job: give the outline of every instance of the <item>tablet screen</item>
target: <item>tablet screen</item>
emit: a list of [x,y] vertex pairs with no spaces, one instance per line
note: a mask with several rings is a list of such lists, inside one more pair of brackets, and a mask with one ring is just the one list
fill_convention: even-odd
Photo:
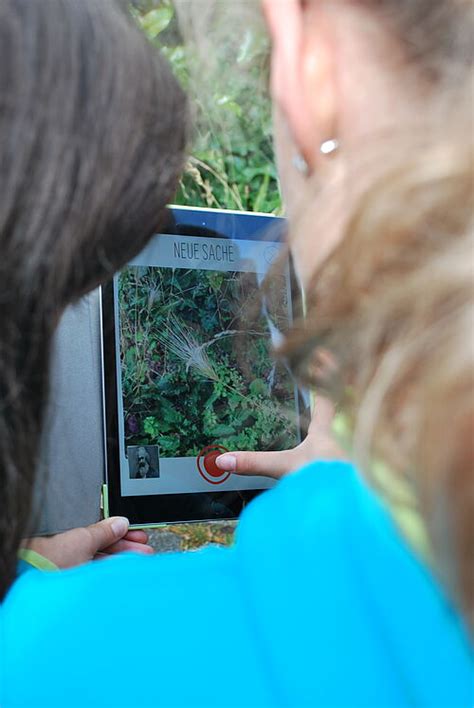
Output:
[[[277,450],[291,448],[300,442],[298,390],[285,364],[275,362],[271,353],[292,321],[292,286],[288,267],[279,268],[271,280],[271,288],[262,289],[262,281],[281,252],[282,246],[278,241],[242,233],[236,238],[208,232],[204,228],[201,234],[157,234],[146,247],[113,281],[115,394],[118,443],[114,460],[119,465],[120,495],[123,499],[184,495],[221,494],[266,489],[272,485],[270,478],[231,475],[218,469],[214,459],[225,450]],[[194,518],[191,511],[183,516]]]

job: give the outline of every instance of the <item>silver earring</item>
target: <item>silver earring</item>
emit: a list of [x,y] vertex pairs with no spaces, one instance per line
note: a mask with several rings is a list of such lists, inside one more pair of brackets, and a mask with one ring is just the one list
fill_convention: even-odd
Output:
[[339,141],[336,139],[328,139],[323,142],[320,146],[320,152],[325,155],[329,155],[333,153],[338,150],[339,146]]
[[[300,152],[296,151],[293,156],[292,161],[293,165],[297,171],[305,177],[309,176],[310,172],[309,166],[307,162]],[[331,155],[339,149],[339,141],[336,139],[329,139],[322,142],[320,146],[320,153],[324,155]]]

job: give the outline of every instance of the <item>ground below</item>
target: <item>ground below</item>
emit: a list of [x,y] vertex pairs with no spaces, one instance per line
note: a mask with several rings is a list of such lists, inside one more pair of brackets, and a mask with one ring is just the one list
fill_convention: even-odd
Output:
[[172,552],[184,550],[193,550],[211,544],[227,546],[232,545],[237,522],[233,521],[214,522],[170,525],[155,529],[149,531],[149,544],[158,552]]

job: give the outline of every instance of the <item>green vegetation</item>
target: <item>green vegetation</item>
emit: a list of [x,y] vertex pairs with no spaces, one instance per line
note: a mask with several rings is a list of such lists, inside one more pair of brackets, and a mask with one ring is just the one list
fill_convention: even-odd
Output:
[[268,49],[266,38],[257,26],[237,27],[230,42],[229,35],[217,35],[217,40],[210,45],[213,55],[202,72],[203,60],[195,56],[195,50],[184,42],[179,27],[176,8],[171,0],[135,0],[132,11],[137,21],[151,42],[167,56],[179,80],[190,95],[193,115],[193,140],[190,156],[176,198],[177,204],[281,214],[281,203],[274,160],[271,133],[271,107],[267,89]]
[[[166,55],[181,83],[190,96],[193,110],[191,153],[175,200],[177,204],[281,214],[281,203],[275,167],[271,134],[271,109],[266,84],[268,69],[268,45],[258,29],[247,27],[242,32],[231,26],[232,42],[221,38],[212,44],[212,76],[195,71],[196,61],[194,51],[184,42],[179,27],[176,8],[171,0],[132,0],[131,11],[150,41]],[[156,438],[157,412],[152,410],[151,401],[156,400],[157,382],[172,391],[171,381],[181,386],[178,361],[168,362],[168,377],[153,372],[153,362],[160,345],[149,333],[149,354],[145,354],[143,335],[149,314],[147,302],[135,329],[136,341],[130,341],[132,329],[122,336],[129,337],[127,355],[138,367],[138,381],[126,380],[124,394],[130,397],[133,385],[141,391],[140,403],[128,411],[127,435],[130,441],[149,442]],[[217,381],[210,380],[209,387],[216,388],[214,402],[206,414],[206,429],[213,438],[218,437],[212,414],[224,400],[233,400],[237,407],[242,394],[252,399],[254,422],[257,426],[267,425],[258,411],[258,397],[264,395],[269,366],[267,352],[261,351],[259,358],[260,373],[251,389],[243,390],[241,382],[222,382],[220,392]],[[200,525],[171,526],[183,539],[184,548],[192,548],[208,542],[231,543],[233,529],[225,527],[225,533],[220,534],[218,524]],[[251,447],[253,425],[249,426],[245,437],[242,419],[241,431],[229,430],[227,441],[233,436],[237,447]],[[207,280],[203,284],[205,298],[223,286]],[[195,396],[202,390],[203,378],[194,371],[188,371],[190,381],[199,382]],[[180,405],[173,409],[170,404],[165,415],[184,417]],[[227,387],[230,383],[240,393],[232,393]],[[136,291],[136,303],[145,296]],[[255,340],[252,345],[257,349],[263,344]],[[228,375],[238,376],[237,372],[228,371]],[[230,325],[221,321],[224,330]],[[174,454],[178,451],[170,449],[167,454]],[[207,351],[211,358],[217,352]]]
[[[283,365],[275,363],[271,356],[267,320],[262,316],[259,288],[255,274],[193,270],[160,269],[134,266],[125,270],[120,277],[122,374],[126,445],[159,445],[161,457],[196,456],[204,446],[217,442],[230,449],[286,449],[298,443],[294,424],[294,383]],[[272,316],[279,330],[288,325],[288,303],[284,301]],[[284,279],[281,275],[280,293],[286,293]]]

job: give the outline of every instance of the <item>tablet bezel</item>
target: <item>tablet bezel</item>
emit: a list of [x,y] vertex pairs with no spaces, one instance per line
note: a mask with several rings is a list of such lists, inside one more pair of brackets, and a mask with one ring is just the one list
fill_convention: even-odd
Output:
[[[231,491],[217,491],[135,496],[122,496],[120,471],[116,363],[115,313],[113,280],[101,287],[102,356],[104,393],[104,422],[106,462],[106,485],[108,516],[125,515],[134,527],[154,526],[171,523],[184,523],[238,518],[245,505],[264,490],[258,489]],[[261,240],[263,234],[268,242],[281,242],[284,229],[284,220],[270,215],[172,206],[169,210],[170,214],[169,224],[160,230],[161,234],[200,235],[252,240]],[[291,286],[293,294],[298,293],[295,278],[291,275]]]

